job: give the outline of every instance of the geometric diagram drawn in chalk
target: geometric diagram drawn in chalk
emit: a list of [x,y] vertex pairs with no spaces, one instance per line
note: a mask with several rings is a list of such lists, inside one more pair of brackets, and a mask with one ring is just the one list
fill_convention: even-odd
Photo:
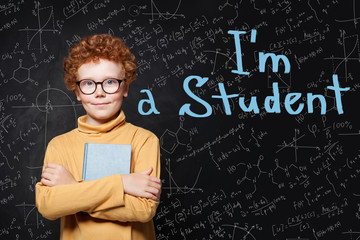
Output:
[[[222,68],[229,69],[229,62],[233,62],[235,66],[237,65],[236,61],[232,58],[236,55],[235,51],[230,57],[230,52],[223,53],[219,51],[221,49],[216,49],[216,51],[208,50],[202,51],[205,52],[215,53],[214,60],[210,60],[211,64],[213,64],[213,68],[211,72],[211,75],[213,75],[220,70],[222,70]],[[216,67],[218,60],[218,56],[222,56],[228,59],[224,62],[224,64],[220,66],[216,69]]]
[[[288,89],[291,88],[291,72],[288,74],[278,72],[274,72],[272,67],[269,65],[267,65],[267,74],[268,88],[272,88],[273,81],[274,82],[278,82],[279,83],[278,86],[280,88],[284,88]],[[281,61],[278,65],[284,67],[284,65]],[[280,69],[282,69],[281,67]]]
[[[340,75],[338,71],[341,65],[344,64],[344,69],[345,81],[346,81],[352,76],[348,74],[349,66],[349,61],[356,61],[360,63],[360,52],[359,39],[359,35],[345,36],[346,34],[344,30],[341,30],[341,34],[342,40],[341,39],[342,51],[343,57],[335,57],[333,54],[331,57],[325,58],[323,59],[328,60],[332,60],[333,72],[333,74],[337,74]],[[337,62],[340,61],[336,66],[334,62]]]
[[355,240],[359,240],[360,238],[360,231],[353,231],[351,228],[350,230],[346,232],[342,232],[342,234],[347,235],[349,235],[350,238],[348,239]]
[[137,5],[131,5],[128,9],[128,11],[129,15],[133,17],[137,17],[140,13],[140,7]]
[[[323,13],[324,12],[320,10],[321,4],[319,0],[314,1],[312,2],[309,0],[308,3],[309,6],[318,22],[321,23],[323,22],[323,18],[322,20],[321,16]],[[323,10],[327,11],[324,9],[323,9]],[[316,3],[316,7],[315,5]]]
[[[52,121],[57,122],[57,115],[51,115],[54,109],[61,108],[71,108],[70,112],[74,117],[73,121],[76,128],[77,124],[77,115],[75,107],[78,106],[83,106],[80,104],[76,104],[70,97],[67,93],[62,90],[55,88],[51,88],[49,82],[47,88],[43,90],[37,95],[35,105],[33,102],[31,106],[12,106],[12,108],[37,108],[41,112],[46,113],[45,118],[45,138],[44,149],[46,149],[47,139],[47,128],[50,117],[51,117]],[[70,114],[66,114],[66,116],[70,116]]]
[[5,159],[6,162],[8,167],[11,169],[14,169],[14,166],[11,166],[9,160],[6,156],[5,153],[4,155],[0,149],[0,160],[1,158]]
[[[360,18],[360,17],[357,17],[357,8],[359,11],[360,7],[356,8],[356,0],[352,0],[352,12],[353,16],[352,17],[354,18],[347,19],[343,19],[341,20],[335,19],[336,22],[346,23],[349,22],[353,22],[354,24],[355,29],[356,29],[358,22],[358,21]],[[339,12],[346,12],[342,10],[342,11]]]
[[40,54],[45,47],[43,43],[43,38],[42,36],[43,32],[50,32],[54,33],[59,31],[55,29],[53,6],[40,8],[40,2],[35,2],[36,6],[35,5],[37,12],[33,11],[33,15],[37,16],[37,21],[38,25],[37,28],[29,28],[28,26],[24,29],[20,29],[17,31],[26,31],[27,33],[27,49],[30,50],[40,50]]
[[[179,9],[181,4],[181,0],[178,0],[178,4],[176,8],[173,13],[168,12],[170,11],[162,12],[161,11],[158,6],[155,2],[154,0],[150,0],[151,2],[151,12],[149,13],[141,13],[144,15],[151,15],[151,19],[149,19],[150,24],[151,23],[155,20],[168,20],[173,18],[175,19],[178,17],[186,18],[184,14],[179,14],[177,13]],[[135,11],[133,9],[132,12],[136,13],[136,12],[139,13],[139,10]],[[171,1],[171,7],[174,6],[173,1]],[[163,8],[165,3],[165,2],[161,2],[162,6]],[[157,19],[154,18],[155,15],[157,15]],[[134,8],[134,6],[132,6],[133,8]]]
[[24,203],[16,205],[14,206],[19,207],[23,207],[24,217],[24,226],[35,225],[39,228],[39,225],[45,226],[42,220],[39,220],[39,212],[35,209],[37,209],[35,204],[26,204],[24,201]]
[[160,139],[160,145],[163,150],[170,154],[172,154],[178,146],[179,145],[186,145],[191,142],[191,137],[189,131],[183,128],[183,121],[185,120],[183,116],[181,116],[180,119],[180,125],[176,132],[173,132],[167,129],[165,131],[161,136]]
[[31,79],[30,74],[30,70],[35,66],[29,67],[31,68],[26,68],[22,66],[22,59],[19,59],[19,67],[13,71],[13,75],[11,79],[13,79],[19,83],[24,83],[28,81],[33,82],[36,84],[34,85],[38,85],[38,82],[34,81],[36,80]]
[[[173,178],[171,170],[171,164],[170,159],[166,159],[166,163],[167,167],[165,167],[166,172],[167,171],[169,178],[168,177],[169,185],[168,187],[164,186],[163,185],[162,189],[167,190],[169,190],[169,194],[168,192],[166,196],[171,197],[173,193],[174,194],[182,194],[193,193],[196,191],[204,192],[202,188],[195,188],[196,185],[199,179],[200,174],[202,170],[202,167],[200,167],[199,172],[198,171],[195,181],[194,179],[194,184],[190,187],[189,187],[186,185],[182,187],[178,185],[174,178]],[[175,186],[175,187],[172,186],[172,182]],[[176,192],[174,193],[173,192],[173,190],[176,190]]]
[[251,233],[252,230],[256,228],[259,228],[259,230],[262,230],[262,228],[257,226],[251,226],[251,228],[250,229],[246,229],[249,227],[242,227],[238,226],[238,223],[233,224],[235,225],[225,224],[220,225],[224,227],[228,227],[232,228],[231,240],[239,239],[244,240],[256,240],[255,236]]
[[[311,240],[309,238],[305,238],[298,236],[299,237],[289,238],[284,239],[286,240]],[[306,226],[302,226],[304,227],[308,227],[307,224]]]
[[[333,105],[330,109],[330,106],[326,111],[326,113],[332,110],[337,111],[338,109],[337,110],[337,106],[336,104],[337,100],[335,96],[330,96],[328,93],[328,89],[326,88],[324,89],[325,93],[325,95],[324,93],[325,98],[331,99],[329,101],[333,100],[332,101]],[[320,101],[317,103],[319,104],[314,107],[316,110],[317,108],[321,109],[321,105]]]
[[277,146],[281,148],[275,152],[277,153],[281,151],[286,148],[293,148],[294,150],[295,162],[299,161],[298,160],[298,149],[314,149],[319,150],[321,149],[317,146],[304,146],[298,145],[298,141],[306,135],[304,134],[299,137],[296,135],[300,133],[299,129],[294,129],[295,133],[293,138],[292,139],[293,141],[289,143],[286,143],[284,139],[283,143],[280,145]]

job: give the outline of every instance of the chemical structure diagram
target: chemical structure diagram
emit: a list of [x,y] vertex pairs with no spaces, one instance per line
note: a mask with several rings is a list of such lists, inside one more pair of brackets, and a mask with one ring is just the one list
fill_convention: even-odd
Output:
[[180,118],[180,123],[179,127],[176,132],[171,131],[167,128],[164,133],[161,135],[160,140],[160,144],[162,149],[166,152],[170,154],[172,154],[176,149],[179,145],[185,146],[191,142],[191,137],[189,131],[183,128],[183,123],[185,119],[182,115]]
[[228,172],[232,174],[232,173],[238,169],[240,171],[237,173],[243,177],[239,177],[236,184],[247,189],[249,193],[253,194],[256,192],[257,188],[256,184],[258,180],[262,174],[268,175],[268,173],[262,170],[260,165],[263,160],[264,160],[264,156],[260,155],[258,159],[256,164],[254,163],[251,164],[239,163],[235,165],[230,166],[227,168]]
[[19,67],[13,71],[13,75],[11,79],[15,80],[16,81],[21,84],[29,81],[30,82],[35,83],[33,84],[38,85],[38,82],[37,82],[30,77],[31,73],[30,70],[35,66],[32,66],[28,68],[23,67],[22,64],[22,59],[19,59]]

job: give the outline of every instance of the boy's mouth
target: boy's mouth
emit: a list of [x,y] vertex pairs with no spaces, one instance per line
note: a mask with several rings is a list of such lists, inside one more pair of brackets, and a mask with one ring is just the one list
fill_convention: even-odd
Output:
[[101,106],[106,105],[110,103],[95,103],[92,105]]

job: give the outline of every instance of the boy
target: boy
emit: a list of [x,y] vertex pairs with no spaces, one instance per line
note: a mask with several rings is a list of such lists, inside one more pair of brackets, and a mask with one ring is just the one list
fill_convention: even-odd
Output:
[[[87,114],[78,119],[78,128],[56,137],[49,142],[45,156],[41,182],[36,184],[36,205],[40,213],[47,219],[54,220],[61,217],[60,239],[134,239],[138,240],[147,239],[155,239],[155,233],[152,219],[155,215],[161,193],[159,141],[155,135],[148,131],[126,122],[124,113],[121,109],[123,99],[127,97],[130,83],[135,79],[136,75],[135,57],[121,39],[104,34],[84,38],[70,49],[69,56],[64,60],[65,82],[68,89],[73,91],[81,102]],[[82,180],[82,169],[85,143],[132,144],[131,161],[131,174],[123,175],[117,174],[87,182]]]

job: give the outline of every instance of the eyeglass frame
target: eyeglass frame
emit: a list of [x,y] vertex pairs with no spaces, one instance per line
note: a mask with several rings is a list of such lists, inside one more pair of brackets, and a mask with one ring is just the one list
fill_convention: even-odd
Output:
[[[87,95],[91,95],[95,93],[97,89],[97,85],[100,84],[103,91],[107,94],[113,94],[117,93],[120,88],[122,82],[126,80],[126,79],[109,78],[108,78],[106,79],[105,79],[101,82],[97,82],[91,79],[83,79],[79,81],[76,82],[77,86],[78,86],[80,91],[84,94]],[[112,93],[108,93],[108,92],[104,90],[103,85],[103,83],[107,80],[111,80],[109,79],[118,81],[119,85],[117,90],[116,91]],[[95,82],[95,90],[91,93],[85,93],[81,90],[80,83],[85,80],[89,81],[89,80],[93,82],[94,84]]]

